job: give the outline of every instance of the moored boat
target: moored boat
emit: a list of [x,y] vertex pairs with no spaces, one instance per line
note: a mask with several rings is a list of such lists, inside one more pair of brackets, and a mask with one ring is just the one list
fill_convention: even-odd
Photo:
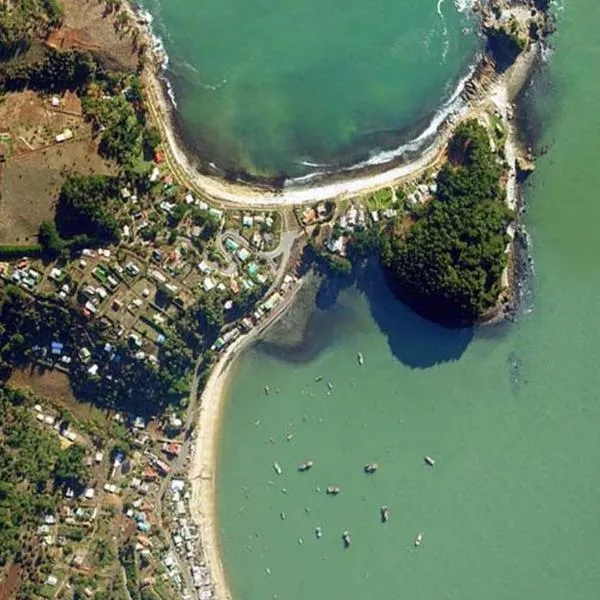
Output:
[[345,531],[342,536],[343,543],[345,548],[348,548],[351,544],[352,542],[350,534],[348,531]]
[[388,506],[382,506],[380,510],[381,519],[382,523],[384,523],[388,521],[390,516],[390,512]]
[[322,537],[322,528],[319,526],[317,526],[315,530],[315,534],[317,539],[321,539]]
[[278,462],[274,462],[273,466],[274,470],[278,475],[282,474],[282,469]]
[[309,460],[300,464],[298,467],[298,471],[303,472],[307,471],[311,469],[313,465],[313,460]]
[[341,490],[339,486],[335,485],[329,485],[327,488],[327,494],[330,495],[337,495],[339,494]]
[[376,463],[369,463],[364,466],[364,472],[368,474],[372,474],[376,472],[378,468],[378,464]]
[[423,533],[419,533],[416,537],[414,543],[415,547],[416,547],[420,546],[423,539]]
[[430,456],[425,456],[424,459],[424,461],[428,466],[433,467],[435,464],[435,460]]
[[358,364],[362,366],[364,363],[364,358],[362,353],[360,352],[358,352],[357,356],[357,360]]

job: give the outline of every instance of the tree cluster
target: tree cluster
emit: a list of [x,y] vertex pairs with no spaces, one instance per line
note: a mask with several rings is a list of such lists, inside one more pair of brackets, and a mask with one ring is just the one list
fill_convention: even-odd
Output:
[[500,181],[503,171],[497,157],[492,151],[486,129],[474,120],[458,126],[449,148],[450,160],[439,173],[437,193],[427,206],[424,214],[410,229],[404,237],[394,233],[383,240],[382,259],[394,289],[420,313],[437,321],[450,324],[461,324],[473,322],[496,303],[501,287],[500,279],[507,260],[505,249],[509,239],[506,231],[513,213],[506,207]]
[[15,560],[19,562],[23,559],[22,540],[32,529],[41,523],[44,515],[54,511],[56,504],[55,489],[64,485],[82,488],[89,478],[89,469],[85,462],[85,452],[82,447],[75,445],[62,449],[55,432],[42,429],[33,418],[33,412],[27,397],[19,392],[0,387],[0,565]]
[[56,28],[63,19],[63,9],[57,0],[21,0],[17,2],[0,2],[0,58],[4,58],[25,47],[34,39],[45,37],[51,29]]
[[116,242],[119,238],[117,221],[111,208],[111,203],[118,196],[118,185],[115,179],[104,176],[87,176],[73,175],[66,180],[61,189],[55,217],[59,235],[64,238],[71,238],[82,235],[87,236],[89,243],[108,244]]

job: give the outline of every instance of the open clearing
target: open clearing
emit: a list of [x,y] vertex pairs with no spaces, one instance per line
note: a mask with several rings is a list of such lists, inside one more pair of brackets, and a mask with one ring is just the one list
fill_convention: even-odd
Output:
[[50,400],[53,404],[69,411],[79,421],[94,421],[99,425],[105,427],[109,424],[106,414],[101,410],[90,404],[77,401],[71,387],[68,375],[58,370],[41,369],[35,366],[22,369],[14,369],[8,382],[9,386],[18,389],[29,390]]
[[[59,189],[69,173],[93,174],[110,174],[112,170],[110,164],[97,155],[97,140],[91,139],[91,126],[82,119],[80,99],[74,94],[68,92],[59,98],[60,106],[52,107],[50,98],[40,96],[30,91],[6,94],[4,102],[0,106],[0,133],[6,149],[6,162],[0,165],[0,244],[29,244],[35,242],[40,223],[44,220],[53,219]],[[68,128],[73,132],[73,140],[60,144],[55,141],[56,135]]]
[[135,25],[122,27],[115,27],[116,19],[114,14],[105,14],[106,5],[95,0],[62,0],[65,17],[63,25],[58,31],[52,33],[46,42],[49,46],[62,49],[76,48],[99,52],[106,59],[110,62],[125,69],[136,69],[138,57],[134,42],[136,33],[134,33]]
[[108,174],[112,171],[105,162],[97,153],[97,142],[88,139],[69,142],[8,160],[1,169],[0,184],[0,244],[25,244],[35,242],[41,221],[53,219],[58,193],[63,182],[70,173],[88,174]]

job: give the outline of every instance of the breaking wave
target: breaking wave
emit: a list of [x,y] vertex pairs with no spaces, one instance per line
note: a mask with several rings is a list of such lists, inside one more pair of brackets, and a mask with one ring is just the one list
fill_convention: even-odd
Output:
[[[478,55],[465,76],[458,83],[450,97],[440,106],[423,132],[414,139],[391,150],[377,152],[368,158],[349,167],[310,173],[299,177],[291,178],[286,181],[286,186],[301,185],[311,180],[338,172],[349,172],[369,167],[386,164],[405,155],[425,150],[429,144],[433,143],[435,137],[444,123],[460,114],[467,104],[462,95],[466,84],[472,77],[480,60]],[[303,162],[306,166],[314,166]]]

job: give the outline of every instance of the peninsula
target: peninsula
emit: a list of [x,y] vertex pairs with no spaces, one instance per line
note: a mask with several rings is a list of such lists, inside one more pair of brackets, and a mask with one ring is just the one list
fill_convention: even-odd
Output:
[[119,0],[35,0],[0,7],[1,85],[0,124],[0,342],[3,484],[0,506],[5,525],[0,540],[0,582],[8,597],[131,598],[231,598],[219,552],[214,504],[216,447],[226,379],[233,360],[286,310],[300,288],[305,267],[349,273],[363,260],[379,255],[397,294],[426,316],[453,325],[504,316],[513,299],[512,242],[518,208],[518,181],[533,169],[528,152],[519,146],[512,103],[531,69],[550,25],[544,1],[494,2],[478,7],[489,50],[459,92],[463,101],[415,160],[370,167],[304,187],[254,188],[201,174],[178,141],[161,77],[161,60],[146,22],[134,8]]

